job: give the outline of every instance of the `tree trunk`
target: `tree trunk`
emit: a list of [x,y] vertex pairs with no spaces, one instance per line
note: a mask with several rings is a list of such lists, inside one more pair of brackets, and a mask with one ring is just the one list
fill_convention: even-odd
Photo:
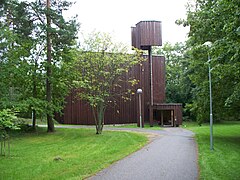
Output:
[[97,133],[98,129],[98,122],[97,124],[98,120],[97,122],[96,111],[95,109],[92,105],[91,109],[92,107],[92,111],[95,123],[96,131]]
[[97,126],[96,130],[97,130],[96,134],[101,134],[102,132],[103,126],[104,112],[105,112],[104,103],[99,103],[97,107]]
[[1,151],[0,155],[3,155],[3,141],[4,140],[0,139],[1,140],[0,144],[1,142]]
[[52,92],[51,83],[50,79],[52,74],[51,67],[51,36],[50,29],[51,25],[50,10],[50,0],[47,0],[47,12],[46,16],[47,20],[47,62],[46,75],[47,73],[46,82],[46,97],[48,105],[47,108],[48,108],[47,119],[47,123],[48,127],[47,131],[50,132],[54,132],[54,124],[53,122],[51,109],[50,107],[52,99]]

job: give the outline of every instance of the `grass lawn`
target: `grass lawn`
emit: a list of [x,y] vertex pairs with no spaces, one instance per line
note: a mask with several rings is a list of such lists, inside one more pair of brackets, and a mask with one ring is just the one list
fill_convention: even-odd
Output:
[[[114,125],[105,125],[108,127],[124,128],[141,128],[139,127],[138,127],[136,123],[132,124],[122,124],[121,126],[121,124],[113,126]],[[144,128],[149,129],[155,130],[159,130],[162,129],[159,125],[155,125],[152,127],[151,128],[149,123],[145,123],[144,126]]]
[[198,144],[199,154],[200,179],[209,180],[240,180],[240,122],[223,122],[218,124],[214,124],[213,129],[214,151],[210,151],[210,136],[209,138],[210,130],[209,125],[205,124],[201,127],[196,124],[192,123],[184,123],[187,129],[191,130],[196,133],[196,139]]
[[139,149],[147,143],[147,138],[143,135],[135,133],[125,132],[104,131],[102,135],[95,135],[95,129],[59,129],[54,133],[50,134],[46,133],[46,129],[40,128],[37,133],[29,133],[13,135],[11,139],[11,153],[10,157],[0,156],[0,178],[5,180],[10,179],[78,179],[82,179],[95,173],[116,161]]
[[[136,123],[132,123],[130,124],[125,124],[109,125],[104,125],[104,127],[108,127],[125,128],[141,128],[139,127],[138,127]],[[162,129],[159,125],[155,124],[154,125],[153,127],[150,127],[150,125],[147,121],[144,125],[144,128],[155,130],[159,130]],[[45,119],[42,120],[38,119],[37,118],[36,124],[41,125],[46,125],[47,123]],[[32,120],[30,119],[23,119],[22,117],[22,121],[26,124],[30,124],[30,125],[32,124]],[[65,126],[72,126],[71,124],[60,124],[56,121],[54,121],[55,126],[56,125]],[[95,125],[86,125],[90,127],[88,128],[95,128]],[[78,126],[80,127],[83,125],[75,125],[73,126]],[[85,124],[84,126],[86,126]]]
[[[32,119],[28,118],[18,118],[19,120],[23,122],[23,124],[28,124],[32,125]],[[43,119],[36,119],[36,124],[39,125],[46,125],[47,123],[47,122],[46,118],[41,118]],[[55,125],[56,125],[60,124],[57,122],[59,121],[53,120]]]

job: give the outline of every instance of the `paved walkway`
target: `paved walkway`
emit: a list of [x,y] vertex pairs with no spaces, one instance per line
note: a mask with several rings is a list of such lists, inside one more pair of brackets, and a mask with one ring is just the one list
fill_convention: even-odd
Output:
[[[112,128],[105,126],[104,129],[107,130],[123,130],[143,132],[150,133],[154,135],[151,142],[146,146],[142,149],[123,159],[115,163],[109,167],[101,171],[92,177],[88,178],[88,180],[198,180],[198,168],[197,161],[198,157],[197,152],[197,147],[194,138],[193,139],[194,134],[190,131],[180,128],[165,128],[162,130],[138,129],[130,128]],[[61,128],[84,128],[84,126],[77,126],[72,125],[68,126],[55,126]],[[90,126],[86,126],[87,128],[91,128]]]
[[[190,131],[180,128],[164,128],[164,130],[158,130],[137,129],[135,130],[144,132],[153,133],[159,135],[154,137],[153,141],[146,146],[142,149],[123,159],[115,163],[108,168],[103,170],[94,176],[87,179],[92,180],[194,180],[198,179],[197,152],[195,141],[193,137],[194,134]],[[128,130],[132,130],[134,129],[126,129]],[[112,129],[110,128],[104,128],[107,129]]]

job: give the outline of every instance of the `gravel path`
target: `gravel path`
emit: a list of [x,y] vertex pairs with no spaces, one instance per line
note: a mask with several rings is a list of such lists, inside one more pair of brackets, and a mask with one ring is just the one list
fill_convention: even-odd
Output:
[[[104,169],[94,176],[87,179],[92,180],[194,180],[198,179],[197,152],[196,144],[194,138],[193,139],[194,134],[190,131],[180,128],[164,128],[164,130],[158,130],[137,129],[137,131],[152,133],[160,135],[161,136],[155,136],[151,143],[150,143],[142,149],[123,159],[115,163],[108,168]],[[132,129],[125,129],[128,130],[134,130]],[[104,128],[107,129],[112,129],[110,128]]]

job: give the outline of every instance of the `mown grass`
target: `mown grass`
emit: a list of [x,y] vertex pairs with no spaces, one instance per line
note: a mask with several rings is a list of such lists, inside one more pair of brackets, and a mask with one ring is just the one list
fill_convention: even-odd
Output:
[[[20,122],[21,121],[23,124],[27,124],[32,125],[32,119],[28,118],[18,118]],[[36,119],[36,124],[39,125],[46,125],[47,123],[47,122],[46,118],[41,118],[43,119]],[[56,125],[60,124],[55,120],[53,120],[55,125]]]
[[[113,125],[115,126],[111,125],[107,125],[107,127],[111,127],[122,128],[141,128],[139,127],[138,127],[136,123],[134,124],[125,124]],[[145,123],[144,126],[144,128],[149,129],[155,130],[159,130],[162,129],[159,125],[155,125],[152,127],[151,128],[149,123]]]
[[9,179],[32,179],[36,180],[41,179],[82,179],[91,175],[108,166],[118,160],[139,149],[147,143],[147,139],[144,135],[127,132],[104,131],[102,135],[95,135],[95,129],[59,129],[53,134],[46,133],[46,129],[42,128],[36,133],[18,134],[11,138],[11,153],[10,157],[0,156],[0,179],[8,180]]
[[209,180],[240,180],[240,122],[221,122],[223,123],[214,124],[213,129],[214,150],[212,152],[210,149],[210,130],[209,125],[205,124],[200,126],[194,123],[184,123],[183,127],[185,126],[190,130],[196,133],[196,139],[198,144],[199,154],[200,179]]

